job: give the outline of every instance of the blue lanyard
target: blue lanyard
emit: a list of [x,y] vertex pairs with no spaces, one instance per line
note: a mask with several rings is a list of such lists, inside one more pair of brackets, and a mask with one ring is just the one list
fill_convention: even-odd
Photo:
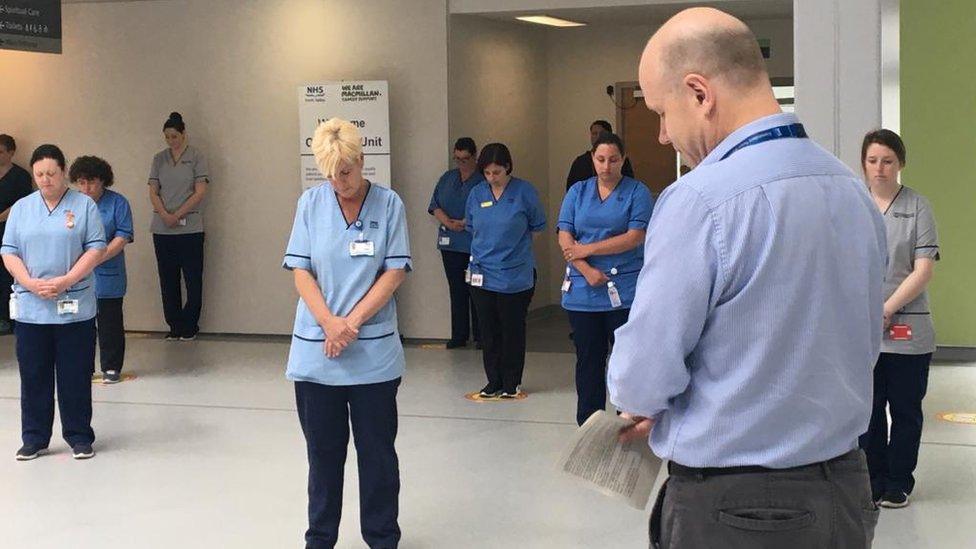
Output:
[[725,160],[737,151],[750,146],[779,139],[788,138],[806,138],[808,137],[802,124],[797,123],[793,124],[779,126],[753,134],[742,141],[723,155],[720,160]]

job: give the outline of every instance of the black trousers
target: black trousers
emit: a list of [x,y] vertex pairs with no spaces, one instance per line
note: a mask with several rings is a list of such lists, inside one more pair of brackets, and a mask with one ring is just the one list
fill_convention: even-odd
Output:
[[610,311],[590,312],[567,311],[573,332],[573,339],[577,352],[576,373],[576,385],[578,400],[576,418],[578,425],[582,425],[595,411],[606,409],[606,365],[610,350],[614,340],[614,331],[627,321],[629,309],[619,309]]
[[11,286],[14,283],[13,278],[6,269],[1,260],[0,263],[0,320],[10,321],[9,308],[9,302],[11,291],[12,293]]
[[673,463],[669,464],[670,475],[658,495],[650,520],[650,548],[671,549],[721,548],[726,549],[871,549],[879,512],[871,497],[864,454],[858,449],[836,458],[820,463],[786,469],[737,473],[734,469],[698,473]]
[[451,341],[460,342],[466,342],[472,332],[474,341],[480,341],[480,328],[476,309],[472,303],[468,284],[465,281],[465,271],[468,267],[470,256],[466,253],[442,250],[441,254],[444,268],[449,287],[451,307]]
[[95,319],[67,324],[32,324],[21,322],[16,323],[16,350],[21,380],[22,443],[47,447],[52,434],[55,406],[55,387],[61,421],[63,438],[71,445],[92,443],[95,437],[91,426],[92,412],[91,377],[94,371],[95,345]]
[[[203,253],[204,245],[204,232],[191,234],[175,235],[166,235],[154,234],[153,238],[158,270],[165,321],[169,326],[170,332],[178,336],[191,336],[199,333],[199,321],[202,305]],[[181,279],[186,288],[186,303],[183,302]]]
[[98,298],[97,303],[97,335],[99,348],[100,366],[102,372],[113,371],[121,372],[124,363],[125,347],[125,337],[123,313],[123,298]]
[[298,415],[306,441],[309,465],[308,496],[309,527],[305,536],[307,549],[332,548],[336,545],[342,508],[343,476],[351,421],[358,461],[361,531],[364,540],[371,549],[397,548],[401,534],[398,522],[399,468],[395,445],[398,423],[396,397],[400,378],[386,382],[371,384],[344,386],[331,386],[308,382],[295,382]]
[[[860,439],[861,446],[866,452],[872,487],[876,494],[882,494],[887,491],[900,491],[910,495],[915,483],[913,472],[917,464],[923,424],[922,402],[927,390],[928,375],[932,354],[912,355],[881,353],[874,369],[874,393],[872,414],[868,431]],[[890,408],[891,428],[889,436],[886,407]]]
[[513,394],[521,383],[524,369],[526,346],[526,319],[528,308],[534,293],[534,288],[518,293],[508,294],[471,287],[470,292],[477,310],[480,324],[483,349],[483,363],[489,387],[493,390],[503,390]]

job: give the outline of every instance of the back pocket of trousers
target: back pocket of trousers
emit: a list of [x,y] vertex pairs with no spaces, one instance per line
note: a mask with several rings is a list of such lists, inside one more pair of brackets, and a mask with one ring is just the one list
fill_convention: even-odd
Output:
[[761,532],[780,532],[801,529],[813,524],[815,518],[812,512],[803,510],[776,508],[735,508],[719,511],[718,519],[720,523],[737,529]]

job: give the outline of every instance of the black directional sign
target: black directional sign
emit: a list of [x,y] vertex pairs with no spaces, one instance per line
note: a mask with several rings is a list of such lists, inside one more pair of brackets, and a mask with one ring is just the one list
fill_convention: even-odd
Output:
[[0,0],[0,49],[6,49],[50,53],[62,53],[61,34],[61,0]]

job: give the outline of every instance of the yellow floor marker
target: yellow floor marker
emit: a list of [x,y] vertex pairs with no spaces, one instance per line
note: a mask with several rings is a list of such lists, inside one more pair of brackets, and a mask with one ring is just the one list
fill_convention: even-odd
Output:
[[494,402],[505,402],[519,400],[525,400],[529,394],[521,390],[514,399],[505,399],[498,397],[482,397],[479,392],[468,393],[464,395],[466,399],[475,402],[491,403]]
[[946,412],[937,414],[938,418],[944,421],[955,423],[976,425],[976,413]]
[[[120,382],[124,382],[133,380],[137,378],[135,374],[127,372],[122,372]],[[102,381],[102,373],[95,373],[92,378],[92,383],[98,385],[113,385],[111,384],[104,384]]]

